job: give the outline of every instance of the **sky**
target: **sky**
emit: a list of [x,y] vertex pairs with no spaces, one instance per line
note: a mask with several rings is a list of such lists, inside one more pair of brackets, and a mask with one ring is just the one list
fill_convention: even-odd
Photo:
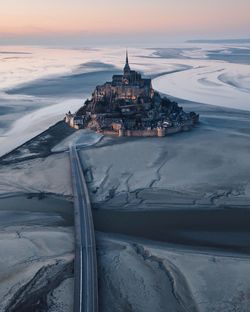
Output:
[[92,40],[114,41],[123,38],[127,40],[151,40],[162,37],[170,39],[181,38],[185,39],[216,38],[245,38],[250,36],[250,0],[0,0],[0,43],[41,42],[65,41]]

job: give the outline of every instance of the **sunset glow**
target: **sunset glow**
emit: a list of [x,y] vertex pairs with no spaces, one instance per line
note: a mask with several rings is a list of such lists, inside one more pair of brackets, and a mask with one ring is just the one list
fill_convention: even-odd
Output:
[[250,8],[250,2],[246,0],[223,0],[217,1],[213,0],[207,1],[190,0],[190,1],[179,0],[175,1],[165,0],[159,0],[155,1],[147,0],[128,1],[114,0],[94,0],[90,1],[82,0],[45,0],[41,1],[27,0],[11,0],[7,1],[2,1],[0,5],[0,35],[4,37],[7,36],[24,36],[35,35],[50,36],[54,34],[76,35],[81,34],[118,34],[141,33],[145,34],[160,33],[170,35],[185,34],[183,35],[193,36],[202,34],[207,35],[212,35],[216,33],[221,36],[224,35],[246,35],[246,31],[250,26],[250,20],[249,16]]

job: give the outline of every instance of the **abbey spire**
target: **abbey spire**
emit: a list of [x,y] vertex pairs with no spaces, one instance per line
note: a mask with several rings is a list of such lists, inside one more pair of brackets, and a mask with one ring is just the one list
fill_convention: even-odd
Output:
[[126,62],[124,68],[124,75],[129,75],[130,73],[130,69],[128,57],[128,52],[126,49]]

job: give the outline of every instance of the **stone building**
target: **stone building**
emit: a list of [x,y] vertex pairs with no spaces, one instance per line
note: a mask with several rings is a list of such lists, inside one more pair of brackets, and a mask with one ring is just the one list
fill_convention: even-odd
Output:
[[70,113],[66,114],[65,121],[71,126],[77,129],[84,128],[88,128],[106,134],[113,134],[121,136],[162,136],[188,129],[200,118],[195,112],[187,113],[175,102],[171,101],[167,97],[162,98],[157,91],[154,90],[150,78],[143,78],[141,74],[131,69],[129,63],[127,51],[126,53],[126,60],[122,75],[113,75],[112,80],[96,87],[92,95],[91,99],[86,101],[82,107],[74,114]]
[[95,103],[104,99],[109,101],[110,103],[125,100],[123,101],[127,101],[136,103],[139,97],[141,101],[150,101],[154,95],[154,91],[152,87],[151,78],[142,78],[141,74],[135,71],[130,69],[128,57],[128,53],[126,51],[126,61],[122,75],[113,75],[111,82],[107,82],[103,85],[97,86],[93,94],[93,100]]

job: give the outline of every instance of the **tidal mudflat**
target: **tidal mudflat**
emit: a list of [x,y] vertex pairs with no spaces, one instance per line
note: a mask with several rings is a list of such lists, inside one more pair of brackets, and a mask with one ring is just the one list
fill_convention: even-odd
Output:
[[[100,311],[166,311],[166,306],[171,311],[235,311],[248,312],[250,308],[249,295],[249,231],[248,227],[250,190],[249,156],[250,116],[246,100],[249,95],[247,85],[248,65],[233,77],[234,60],[209,60],[208,53],[216,57],[213,45],[194,49],[164,50],[164,55],[154,55],[152,49],[132,49],[131,60],[134,67],[148,75],[161,78],[154,80],[154,87],[172,96],[179,96],[178,103],[188,111],[194,110],[200,114],[200,123],[192,131],[162,138],[119,138],[103,137],[89,131],[73,131],[60,122],[65,112],[82,105],[81,84],[84,83],[84,97],[89,95],[94,86],[122,66],[119,61],[123,52],[119,49],[79,50],[70,62],[65,61],[67,74],[64,66],[43,76],[41,72],[35,72],[32,82],[23,80],[22,85],[16,86],[14,80],[1,91],[1,156],[20,144],[26,143],[0,159],[0,216],[1,272],[0,294],[2,311],[34,311],[35,307],[43,311],[71,311],[73,299],[73,274],[74,238],[71,175],[67,149],[70,141],[82,144],[80,154],[93,205],[97,238]],[[32,137],[59,121],[56,125],[34,138]],[[175,84],[178,79],[184,81],[178,89]],[[227,104],[226,94],[228,89],[231,97]],[[217,106],[209,105],[214,98]],[[189,92],[191,82],[195,92]],[[235,98],[239,99],[233,108],[232,104]],[[220,47],[221,52],[228,47]],[[102,59],[103,64],[95,60]],[[189,84],[184,83],[190,77]]]
[[[1,199],[1,213],[6,214],[2,221],[1,240],[8,256],[8,267],[4,270],[1,289],[6,290],[2,295],[6,300],[1,302],[4,308],[16,307],[13,303],[18,297],[17,306],[27,310],[42,301],[45,311],[54,311],[52,307],[63,305],[66,312],[73,297],[73,276],[74,232],[72,224],[72,203],[64,198],[56,201],[52,198],[39,199],[36,195],[33,199],[24,198],[19,202],[23,204],[21,214],[13,195],[19,193],[38,193],[41,198],[47,193],[62,195],[68,198],[72,197],[70,170],[66,145],[71,140],[89,143],[80,152],[83,166],[87,179],[94,209],[97,234],[100,311],[116,311],[132,307],[137,310],[150,311],[156,306],[157,311],[164,311],[166,305],[174,310],[185,311],[188,307],[193,311],[228,311],[235,307],[247,312],[249,308],[248,294],[249,290],[248,271],[250,266],[248,241],[249,175],[246,169],[249,133],[247,113],[189,103],[183,104],[204,107],[202,123],[190,132],[161,139],[130,139],[101,138],[87,131],[74,132],[62,142],[52,140],[55,144],[46,157],[39,153],[31,159],[25,159],[25,153],[30,154],[29,143],[22,152],[22,157],[14,161],[17,152],[3,162],[0,171],[2,196],[8,194],[10,198]],[[39,287],[41,279],[36,280],[37,276],[41,276],[44,286],[49,280],[53,286],[48,292]],[[30,280],[37,285],[34,291],[30,287]],[[26,301],[34,293],[35,302]],[[25,251],[22,258],[18,247]],[[230,149],[235,144],[239,152]],[[20,280],[25,290],[20,291]],[[19,269],[20,274],[12,273]],[[10,274],[11,280],[5,275]],[[215,279],[219,282],[214,286]],[[37,142],[43,142],[40,137]]]
[[98,246],[100,277],[100,301],[104,311],[114,302],[115,306],[114,310],[132,306],[139,310],[150,311],[156,307],[157,311],[165,311],[166,306],[173,311],[240,311],[246,312],[250,309],[249,292],[249,281],[245,276],[250,268],[249,247],[249,224],[250,173],[248,169],[250,124],[249,112],[182,101],[182,105],[201,112],[201,123],[191,131],[180,135],[149,139],[104,138],[94,146],[82,149],[80,154],[91,194],[95,220],[100,222],[100,231],[106,232],[106,236],[99,233]]
[[55,311],[54,309],[62,309],[65,311],[71,311],[72,304],[73,282],[74,235],[74,223],[73,206],[70,201],[53,196],[48,196],[44,194],[25,194],[1,198],[0,215],[1,219],[0,224],[0,245],[1,251],[0,264],[0,278],[1,282],[0,293],[1,298],[0,311],[35,311],[38,309],[45,311]]

